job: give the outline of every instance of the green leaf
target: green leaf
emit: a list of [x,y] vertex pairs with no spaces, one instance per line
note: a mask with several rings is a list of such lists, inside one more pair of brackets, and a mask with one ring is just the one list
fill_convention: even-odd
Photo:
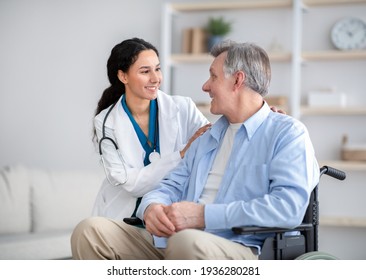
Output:
[[218,17],[216,18],[210,17],[208,23],[206,27],[206,31],[211,35],[220,35],[222,36],[227,34],[231,32],[232,28],[232,23],[227,21],[225,21],[223,17]]

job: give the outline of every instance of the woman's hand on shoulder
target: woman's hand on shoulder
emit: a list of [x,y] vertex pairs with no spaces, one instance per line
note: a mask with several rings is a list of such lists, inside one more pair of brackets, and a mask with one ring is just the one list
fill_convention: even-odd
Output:
[[286,116],[287,112],[283,110],[278,108],[275,106],[270,106],[270,108],[273,112],[282,113],[280,114],[285,114]]
[[209,124],[207,124],[197,130],[194,135],[190,138],[188,142],[182,151],[180,151],[181,158],[183,158],[185,154],[185,153],[193,142],[195,140],[200,136],[204,134],[212,125],[210,122]]

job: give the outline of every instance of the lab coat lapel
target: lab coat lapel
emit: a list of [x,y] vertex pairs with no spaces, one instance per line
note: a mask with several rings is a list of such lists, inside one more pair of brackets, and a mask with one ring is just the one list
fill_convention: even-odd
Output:
[[177,136],[179,132],[179,125],[177,116],[179,111],[179,107],[175,104],[171,98],[169,98],[163,94],[159,94],[158,97],[159,127],[159,133],[160,151],[161,155],[169,154],[175,151],[179,147],[176,147],[176,142],[178,138]]

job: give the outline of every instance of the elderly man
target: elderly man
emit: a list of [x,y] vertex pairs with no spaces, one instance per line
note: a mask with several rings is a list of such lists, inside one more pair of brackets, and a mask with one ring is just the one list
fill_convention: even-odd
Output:
[[145,229],[102,218],[93,218],[83,221],[74,232],[72,239],[73,254],[75,258],[92,259],[257,259],[266,234],[260,235],[235,235],[230,229],[235,226],[267,226],[292,228],[301,223],[311,192],[318,182],[319,176],[319,169],[309,135],[304,125],[290,116],[273,112],[263,98],[268,92],[271,76],[269,57],[263,49],[253,44],[225,41],[212,48],[211,53],[215,58],[209,69],[210,76],[202,88],[212,98],[210,112],[222,116],[209,130],[195,141],[187,152],[184,159],[155,189],[144,196],[136,215],[144,222]]

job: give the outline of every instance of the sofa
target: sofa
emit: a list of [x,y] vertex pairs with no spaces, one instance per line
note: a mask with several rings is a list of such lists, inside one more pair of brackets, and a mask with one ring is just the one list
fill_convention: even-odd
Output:
[[90,216],[94,200],[104,178],[103,171],[65,171],[30,168],[24,165],[19,164],[0,168],[0,260],[20,260],[71,259],[70,239],[73,228],[83,219]]

